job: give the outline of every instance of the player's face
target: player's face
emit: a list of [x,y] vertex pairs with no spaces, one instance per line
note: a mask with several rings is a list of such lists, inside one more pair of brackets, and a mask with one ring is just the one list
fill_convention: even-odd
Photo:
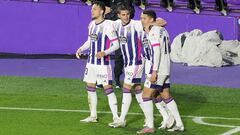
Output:
[[143,26],[143,27],[147,27],[151,25],[150,24],[153,22],[153,18],[152,18],[145,14],[141,14],[141,22]]
[[119,12],[118,16],[122,22],[123,24],[127,24],[130,20],[130,12],[127,10],[123,10]]
[[103,12],[103,11],[98,5],[94,4],[92,7],[91,11],[92,15],[92,20],[94,20],[102,16]]

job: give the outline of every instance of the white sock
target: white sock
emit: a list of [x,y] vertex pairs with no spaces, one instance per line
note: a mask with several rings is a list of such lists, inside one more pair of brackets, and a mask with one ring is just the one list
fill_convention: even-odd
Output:
[[163,121],[166,122],[168,120],[169,116],[166,109],[166,104],[162,101],[158,102],[158,100],[155,104],[156,107],[159,111],[163,118]]
[[183,126],[183,123],[180,116],[177,105],[173,98],[170,98],[163,101],[166,103],[166,104],[169,110],[174,117],[174,118],[176,121],[176,126]]
[[90,112],[90,116],[93,117],[97,117],[97,98],[96,89],[95,88],[87,87],[88,93],[88,100]]
[[137,89],[135,95],[135,96],[140,107],[143,112],[143,104],[142,93],[141,89],[138,93],[137,91]]
[[123,94],[122,102],[121,113],[120,119],[121,121],[125,121],[126,116],[128,112],[130,105],[132,101],[132,96],[130,92],[130,89],[128,92],[123,90],[124,93]]
[[110,108],[113,115],[113,118],[118,118],[118,114],[117,99],[115,93],[114,93],[112,88],[105,90],[106,95],[107,95]]
[[150,128],[154,128],[154,124],[153,111],[153,104],[151,98],[144,98],[143,101],[143,108],[146,120],[146,125]]

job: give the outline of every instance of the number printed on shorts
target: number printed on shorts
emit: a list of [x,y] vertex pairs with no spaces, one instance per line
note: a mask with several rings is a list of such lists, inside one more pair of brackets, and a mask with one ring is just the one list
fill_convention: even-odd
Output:
[[85,68],[85,75],[89,74],[88,73],[88,68]]

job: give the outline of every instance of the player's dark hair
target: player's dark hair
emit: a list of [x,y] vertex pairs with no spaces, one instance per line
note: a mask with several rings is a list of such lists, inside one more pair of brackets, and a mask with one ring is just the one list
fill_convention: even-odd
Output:
[[125,4],[120,4],[117,9],[117,12],[119,15],[120,11],[126,10],[129,11],[130,14],[131,10],[130,6],[129,6]]
[[92,5],[96,5],[100,7],[103,11],[103,16],[105,14],[105,10],[106,10],[104,2],[100,1],[94,1]]
[[143,14],[145,14],[151,18],[153,18],[154,21],[156,21],[156,12],[153,10],[145,10],[144,9]]

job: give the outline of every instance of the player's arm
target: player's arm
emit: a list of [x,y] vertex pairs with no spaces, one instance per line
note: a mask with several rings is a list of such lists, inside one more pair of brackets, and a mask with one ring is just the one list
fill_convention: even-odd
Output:
[[80,59],[80,57],[82,53],[83,52],[88,49],[90,48],[90,40],[88,40],[77,50],[75,56],[76,54],[77,59]]
[[160,47],[160,42],[159,37],[160,37],[158,29],[155,28],[150,34],[149,32],[149,40],[151,44],[152,50],[153,51],[152,54],[153,63],[152,64],[152,75],[150,79],[150,80],[152,83],[156,82],[157,78],[157,74],[159,67],[161,54]]
[[110,41],[110,47],[107,49],[101,52],[98,52],[96,55],[97,58],[100,58],[110,54],[114,52],[118,49],[119,49],[119,42],[116,32],[113,27],[113,26],[109,27],[108,26],[106,33],[106,34],[108,37]]
[[[88,34],[88,38],[86,42],[77,50],[75,54],[78,60],[79,58],[80,60],[81,53],[90,48],[91,44],[90,43],[90,31]],[[91,23],[89,24],[88,29],[89,29],[91,25],[93,22],[89,22]]]

